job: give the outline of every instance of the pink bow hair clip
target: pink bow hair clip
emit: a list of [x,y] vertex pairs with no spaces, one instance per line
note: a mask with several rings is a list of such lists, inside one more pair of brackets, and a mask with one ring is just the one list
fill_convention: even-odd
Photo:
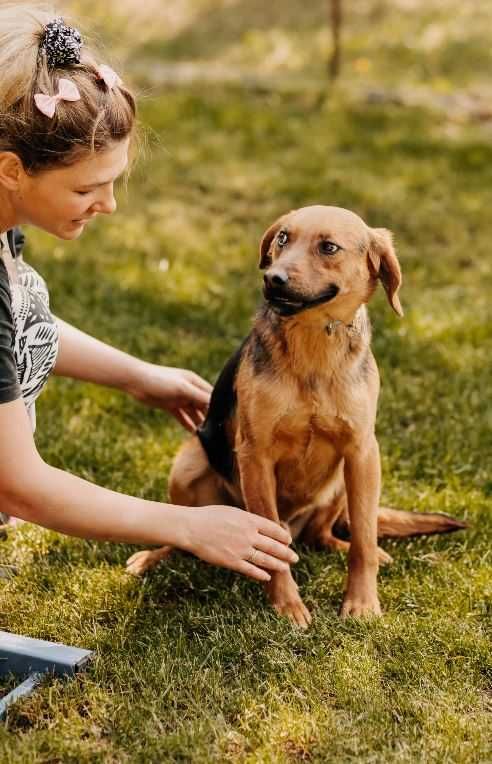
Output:
[[34,94],[34,100],[37,107],[43,114],[50,118],[54,116],[58,102],[61,101],[75,101],[80,100],[81,96],[77,87],[72,81],[61,78],[58,83],[59,89],[57,94],[51,96],[41,93]]
[[97,69],[99,79],[103,80],[108,90],[112,90],[116,86],[122,85],[122,81],[118,74],[110,67],[102,63]]

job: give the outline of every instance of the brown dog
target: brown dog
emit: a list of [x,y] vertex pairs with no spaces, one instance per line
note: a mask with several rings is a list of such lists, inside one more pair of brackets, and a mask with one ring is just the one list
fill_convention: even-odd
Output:
[[[374,430],[380,377],[370,347],[370,324],[365,306],[380,280],[396,313],[403,315],[398,295],[401,282],[400,268],[388,230],[369,228],[357,215],[341,208],[314,206],[290,212],[271,226],[262,238],[260,268],[264,269],[264,306],[260,309],[250,335],[224,369],[214,389],[207,419],[196,435],[183,446],[175,459],[170,478],[170,500],[181,505],[233,504],[288,525],[293,537],[349,553],[348,582],[341,610],[342,616],[366,616],[381,613],[377,590],[378,565],[392,560],[377,544],[377,536],[397,537],[453,531],[467,525],[444,515],[410,513],[379,507],[381,461]],[[302,601],[292,574],[274,572],[266,588],[274,608],[305,628],[312,618]],[[140,574],[170,553],[169,546],[152,552],[139,552],[128,561],[129,571]],[[341,536],[349,530],[350,542]]]

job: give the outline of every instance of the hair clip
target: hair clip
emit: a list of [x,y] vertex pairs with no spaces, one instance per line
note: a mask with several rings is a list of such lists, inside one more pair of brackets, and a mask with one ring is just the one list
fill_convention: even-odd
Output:
[[97,72],[99,79],[103,80],[108,90],[112,90],[116,86],[120,86],[122,83],[122,81],[118,74],[110,67],[104,64],[102,64],[97,68]]
[[49,95],[41,93],[34,94],[34,100],[38,110],[50,118],[54,116],[58,102],[63,101],[76,101],[81,99],[80,93],[77,87],[72,81],[61,78],[58,83],[59,87],[58,93],[54,95]]
[[50,22],[45,26],[43,36],[40,45],[39,52],[45,56],[47,63],[50,68],[63,67],[80,63],[81,54],[81,50],[83,43],[82,38],[78,30],[65,24],[62,17],[57,17]]

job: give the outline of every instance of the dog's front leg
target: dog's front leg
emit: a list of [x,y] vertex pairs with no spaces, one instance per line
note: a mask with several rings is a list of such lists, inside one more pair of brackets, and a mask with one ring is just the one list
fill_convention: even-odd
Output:
[[379,448],[374,434],[369,441],[349,449],[345,457],[344,473],[347,493],[351,535],[349,554],[347,587],[341,610],[341,617],[365,617],[381,614],[377,590],[378,557],[377,536],[377,518],[380,488],[380,471]]
[[[251,449],[243,444],[237,451],[238,462],[243,498],[247,510],[276,522],[280,524],[276,500],[276,483],[273,464],[266,454],[259,457],[257,448]],[[303,628],[307,628],[312,619],[299,594],[297,585],[289,568],[286,572],[271,571],[271,580],[265,584],[266,593],[274,609],[280,614],[286,616],[295,624]]]

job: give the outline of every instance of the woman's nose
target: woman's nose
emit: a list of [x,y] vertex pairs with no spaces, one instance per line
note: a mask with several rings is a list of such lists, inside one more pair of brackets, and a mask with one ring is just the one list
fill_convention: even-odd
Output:
[[98,200],[94,203],[93,207],[95,211],[104,214],[111,214],[115,212],[117,205],[113,191],[113,187],[104,192]]

